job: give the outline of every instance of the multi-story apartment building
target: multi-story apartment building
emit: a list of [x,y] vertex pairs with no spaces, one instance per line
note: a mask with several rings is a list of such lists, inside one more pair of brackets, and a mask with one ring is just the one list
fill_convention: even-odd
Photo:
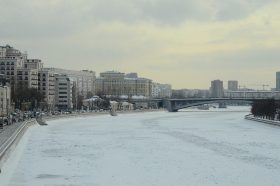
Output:
[[22,68],[17,70],[17,81],[16,86],[19,88],[33,88],[38,89],[38,70],[36,69],[32,69]]
[[16,85],[16,83],[17,77],[16,79],[18,69],[22,69],[27,58],[27,54],[23,53],[16,49],[8,45],[4,46],[0,46],[0,74],[3,74],[4,76],[7,80],[11,86],[12,91]]
[[6,78],[5,80],[4,75],[1,75],[0,78],[0,116],[4,116],[6,115],[10,112],[11,108],[11,90],[9,84],[6,83]]
[[211,97],[216,98],[220,98],[224,96],[224,94],[223,81],[217,80],[215,80],[211,82],[211,86],[210,91],[211,89],[210,93],[211,91]]
[[128,78],[124,73],[113,71],[109,71],[101,73],[100,72],[100,77],[96,79],[96,94],[100,94],[99,93],[110,96],[122,96],[124,95],[129,97],[134,96],[140,96],[149,97],[151,96],[152,88],[152,81],[148,79],[144,78],[139,78],[134,72],[133,77],[135,78]]
[[155,98],[159,98],[160,89],[159,84],[160,83],[157,83],[153,82],[152,85],[151,97]]
[[60,110],[69,110],[73,109],[73,97],[72,93],[73,87],[73,80],[66,75],[55,74],[55,106]]
[[107,95],[113,96],[117,96],[124,95],[124,89],[128,89],[128,87],[124,87],[124,82],[125,74],[120,72],[111,71],[107,71],[107,72],[100,73],[100,78],[97,78],[96,81],[96,93],[101,93]]
[[11,101],[11,93],[10,86],[6,85],[4,86],[0,85],[0,114],[1,116],[6,115],[10,112],[11,108],[10,109]]
[[152,87],[152,82],[150,79],[144,78],[125,78],[124,81],[124,87],[128,87],[125,89],[124,90],[124,95],[134,96],[138,96],[151,97]]
[[55,107],[55,75],[53,72],[43,68],[44,69],[39,70],[38,73],[38,91],[40,91],[43,95],[45,98],[46,107],[45,109],[49,110],[53,110]]
[[234,80],[229,80],[228,83],[228,90],[231,91],[237,91],[238,89],[238,81]]
[[24,63],[24,68],[29,69],[35,69],[39,70],[43,68],[43,64],[41,60],[39,59],[27,59]]
[[95,72],[93,71],[83,70],[81,71],[69,70],[57,68],[45,68],[57,74],[61,74],[66,75],[73,80],[76,85],[76,93],[74,93],[78,96],[79,95],[84,97],[85,98],[90,96],[87,96],[91,94],[93,95],[95,91],[95,78],[96,80]]
[[170,98],[172,95],[172,86],[168,84],[153,83],[152,86],[152,97],[157,98]]

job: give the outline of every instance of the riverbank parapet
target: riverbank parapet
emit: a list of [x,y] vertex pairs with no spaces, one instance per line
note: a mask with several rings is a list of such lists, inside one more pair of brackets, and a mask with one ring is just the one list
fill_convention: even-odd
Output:
[[0,138],[1,143],[0,144],[0,169],[8,156],[10,153],[12,149],[12,147],[15,147],[18,142],[24,134],[27,129],[31,126],[37,124],[36,120],[35,119],[31,119],[20,123],[18,123],[17,127],[16,125],[14,130],[10,129],[2,132]]
[[245,119],[258,122],[264,123],[277,126],[280,126],[280,121],[275,120],[271,120],[260,118],[254,117],[253,115],[249,114],[250,115],[247,115],[246,114]]

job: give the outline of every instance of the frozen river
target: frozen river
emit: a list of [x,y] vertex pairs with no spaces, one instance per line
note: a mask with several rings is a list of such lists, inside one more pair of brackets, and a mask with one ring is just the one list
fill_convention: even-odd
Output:
[[96,186],[181,186],[192,185],[203,186],[217,185],[228,186],[233,185],[280,186],[280,127],[272,126],[243,119],[247,112],[181,112],[177,113],[155,112],[154,113],[132,114],[121,115],[117,117],[103,116],[51,121],[47,127],[34,126],[28,131],[4,167],[0,176],[0,185],[41,186],[41,185],[52,186],[64,185],[69,186]]

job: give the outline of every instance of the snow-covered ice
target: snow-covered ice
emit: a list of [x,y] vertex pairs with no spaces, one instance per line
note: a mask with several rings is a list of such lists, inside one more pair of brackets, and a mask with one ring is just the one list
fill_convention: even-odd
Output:
[[[181,186],[189,185],[206,186],[217,185],[229,185],[280,186],[280,127],[244,120],[245,112],[204,112],[180,112],[176,113],[160,112],[121,115],[117,117],[103,116],[52,121],[47,127],[34,127],[29,130],[3,168],[0,178],[0,185],[49,186],[63,185],[104,186],[155,186]],[[231,110],[238,111],[235,107]]]

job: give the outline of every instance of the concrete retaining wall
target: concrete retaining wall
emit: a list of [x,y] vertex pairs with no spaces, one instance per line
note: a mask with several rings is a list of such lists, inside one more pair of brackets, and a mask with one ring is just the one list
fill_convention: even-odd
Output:
[[272,125],[280,126],[280,121],[271,120],[259,118],[257,118],[252,115],[248,115],[244,117],[246,118],[245,119],[254,121],[259,122],[260,122]]
[[1,168],[3,164],[8,156],[11,152],[16,146],[19,141],[24,134],[27,129],[31,126],[37,124],[36,120],[34,119],[26,121],[16,130],[15,130],[13,134],[0,146],[0,166]]

